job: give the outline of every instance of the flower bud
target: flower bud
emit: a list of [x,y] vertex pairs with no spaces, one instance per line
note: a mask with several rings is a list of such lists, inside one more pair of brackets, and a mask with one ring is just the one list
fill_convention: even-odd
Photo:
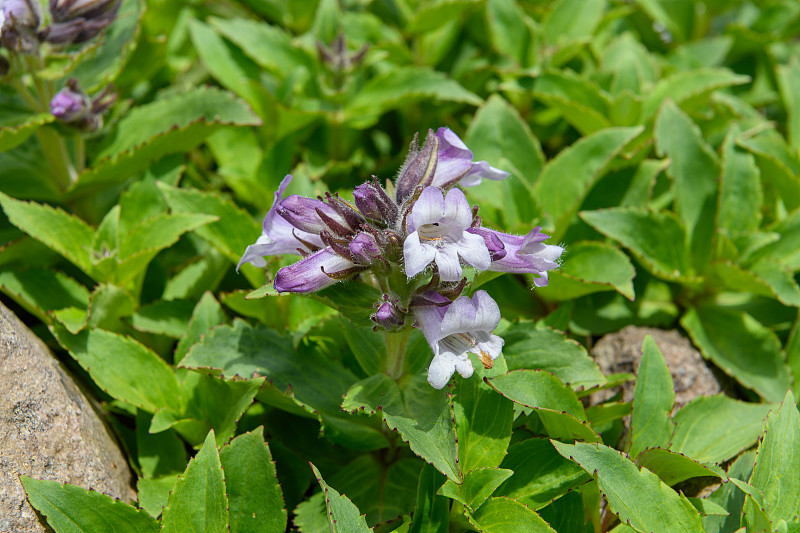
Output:
[[349,243],[349,250],[354,261],[359,264],[368,265],[372,263],[381,253],[381,249],[375,237],[369,233],[361,232]]
[[379,306],[376,312],[370,318],[380,326],[389,331],[395,330],[403,326],[405,322],[405,314],[400,311],[395,304],[389,301],[384,301]]
[[394,221],[398,212],[398,207],[379,184],[374,183],[365,183],[356,187],[354,191],[354,200],[356,205],[362,214],[373,221],[385,223],[391,225]]
[[439,141],[433,130],[429,130],[425,143],[420,150],[418,146],[418,136],[414,137],[407,157],[396,181],[396,199],[399,204],[407,199],[418,186],[426,187],[432,183],[438,162],[438,147]]
[[351,234],[352,230],[347,221],[335,208],[321,200],[309,198],[297,195],[290,195],[281,201],[276,211],[282,217],[296,228],[309,233],[318,234],[324,230],[330,230],[332,234],[339,236]]
[[85,42],[97,35],[113,21],[121,4],[121,0],[50,0],[49,9],[54,23],[44,31],[44,36],[48,42],[58,44],[72,44]]
[[19,52],[32,53],[38,48],[39,42],[36,31],[42,20],[43,16],[42,7],[38,0],[0,0],[0,44],[11,50]]
[[68,83],[65,87],[60,90],[53,98],[50,103],[50,109],[53,116],[60,121],[66,123],[73,123],[81,121],[85,119],[89,113],[91,104],[90,100],[80,89],[75,83]]

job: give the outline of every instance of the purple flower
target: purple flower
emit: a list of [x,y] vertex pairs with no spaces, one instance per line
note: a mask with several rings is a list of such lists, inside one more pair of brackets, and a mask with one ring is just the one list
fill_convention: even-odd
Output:
[[418,305],[413,308],[419,326],[434,353],[434,357],[428,369],[428,382],[438,390],[445,386],[455,371],[465,378],[469,378],[474,370],[467,353],[477,354],[486,368],[491,368],[493,362],[501,353],[504,342],[502,338],[491,333],[497,326],[501,317],[499,308],[494,300],[484,290],[477,290],[472,299],[462,295],[448,305],[448,300],[437,293],[427,293],[425,297],[431,305]]
[[497,246],[498,241],[502,243],[505,253],[499,257],[493,252],[495,258],[487,269],[493,271],[515,273],[536,273],[539,277],[534,278],[534,284],[539,287],[545,286],[549,283],[547,271],[559,267],[558,261],[565,248],[555,245],[547,245],[542,242],[550,237],[539,231],[542,227],[537,227],[524,236],[513,235],[481,227],[467,230],[472,234],[479,235],[483,237],[488,248],[493,251]]
[[86,95],[76,87],[64,86],[52,99],[50,103],[50,109],[52,114],[60,121],[67,123],[79,121],[85,118],[89,112],[91,103]]
[[36,29],[42,21],[43,16],[43,12],[41,4],[39,0],[0,0],[0,26],[7,23],[13,25],[17,28],[24,27],[32,29]]
[[398,208],[396,204],[380,185],[375,180],[371,183],[368,182],[356,187],[354,191],[354,202],[363,215],[372,220],[389,224],[394,222],[398,213]]
[[277,273],[274,282],[274,288],[279,292],[297,292],[301,293],[317,291],[327,287],[348,276],[362,269],[347,259],[337,254],[331,248],[327,247],[312,254],[293,264],[280,269]]
[[359,264],[368,265],[372,263],[381,253],[381,249],[376,239],[372,234],[361,232],[349,243],[349,251],[353,259]]
[[457,183],[462,186],[474,186],[481,183],[482,178],[494,180],[502,180],[508,177],[509,173],[492,167],[485,161],[473,162],[473,154],[456,134],[448,128],[442,127],[435,132],[438,139],[438,161],[434,175],[432,185],[444,188],[449,187]]
[[405,314],[400,311],[395,304],[387,300],[381,303],[376,312],[371,317],[372,320],[385,329],[389,331],[396,330],[405,324]]
[[309,198],[297,195],[291,195],[281,201],[276,209],[279,215],[296,228],[305,232],[317,234],[324,230],[328,230],[333,226],[335,234],[350,233],[351,229],[346,220],[334,207],[321,200]]
[[45,31],[47,41],[56,44],[81,43],[89,40],[98,34],[114,20],[121,4],[121,0],[50,0],[49,7],[53,22]]
[[324,246],[319,235],[298,230],[283,218],[277,214],[276,209],[280,203],[283,194],[292,179],[292,175],[287,175],[280,184],[278,189],[275,193],[273,205],[265,217],[262,226],[262,234],[253,245],[248,246],[237,266],[237,271],[243,263],[249,262],[258,267],[263,267],[267,264],[263,257],[267,256],[285,254],[299,254],[301,250],[308,253]]
[[445,198],[439,188],[432,186],[424,189],[412,208],[408,221],[410,233],[405,239],[403,251],[406,275],[411,278],[423,271],[432,261],[436,262],[442,281],[456,281],[463,275],[459,257],[475,268],[487,269],[492,261],[484,240],[481,236],[467,232],[473,217],[470,207],[463,192],[456,188],[450,190]]

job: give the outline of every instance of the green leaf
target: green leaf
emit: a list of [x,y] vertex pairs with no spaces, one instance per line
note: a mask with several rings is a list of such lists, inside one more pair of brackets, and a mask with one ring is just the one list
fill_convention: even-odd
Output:
[[[37,139],[30,138],[13,149],[0,153],[0,191],[15,197],[19,198],[58,202],[63,200],[63,194],[57,178],[52,169]],[[57,134],[52,129],[44,125],[41,130],[43,134],[51,138]]]
[[233,262],[238,262],[246,247],[254,242],[261,232],[260,224],[254,220],[247,212],[239,208],[232,202],[219,196],[194,189],[181,189],[158,183],[160,188],[169,206],[174,212],[185,213],[203,213],[217,217],[219,221],[197,228],[196,234],[206,240],[228,257]]
[[800,153],[800,95],[800,63],[795,58],[787,65],[776,65],[776,75],[781,95],[787,115],[787,121],[788,139],[790,145],[796,153]]
[[80,219],[50,206],[16,200],[0,192],[0,205],[3,209],[10,222],[32,237],[43,243],[60,254],[86,273],[92,275],[92,266],[88,253],[91,248],[94,235],[93,229]]
[[599,130],[609,128],[611,124],[608,118],[608,109],[611,103],[607,95],[603,93],[598,85],[590,80],[566,70],[562,71],[548,71],[536,78],[533,94],[546,105],[559,111],[563,118],[583,135],[587,136]]
[[194,306],[194,302],[187,300],[159,300],[142,307],[132,316],[132,324],[135,330],[165,335],[175,338],[181,338],[186,331]]
[[756,165],[754,156],[735,144],[737,131],[731,130],[725,140],[722,151],[722,170],[716,226],[730,236],[736,236],[740,234],[755,231],[760,227],[763,196],[759,169]]
[[284,508],[283,495],[276,476],[275,467],[269,447],[263,438],[263,426],[254,431],[238,436],[220,450],[220,461],[225,473],[225,483],[228,497],[230,529],[232,533],[267,533],[285,531],[287,521],[287,512]]
[[511,437],[514,411],[512,402],[499,395],[483,382],[483,379],[503,374],[507,371],[503,360],[495,361],[492,369],[485,369],[477,357],[472,356],[472,363],[476,373],[470,379],[457,379],[452,403],[458,443],[459,463],[463,472],[469,472],[475,469],[497,467],[503,459]]
[[212,293],[207,291],[203,295],[194,308],[188,324],[176,347],[173,357],[175,364],[179,364],[191,347],[200,340],[201,336],[205,335],[214,327],[224,323],[226,319],[225,315],[219,303],[217,302]]
[[69,308],[54,311],[52,315],[56,320],[66,327],[74,336],[86,328],[99,328],[112,331],[121,331],[126,329],[120,319],[131,316],[136,308],[136,301],[130,293],[115,285],[101,284],[96,287],[91,296],[86,310],[81,309]]
[[673,486],[690,478],[699,477],[717,476],[726,481],[724,473],[719,467],[712,465],[704,465],[685,455],[665,449],[651,448],[640,453],[636,460],[637,466],[644,467],[657,475],[666,485]]
[[[740,528],[740,518],[743,508],[745,496],[732,482],[726,482],[708,497],[708,501],[718,505],[725,509],[729,513],[726,517],[708,516],[703,518],[704,527],[707,533],[732,533]],[[742,454],[732,463],[727,472],[728,478],[743,479],[749,479],[752,473],[756,450],[751,450]]]
[[[141,476],[150,479],[164,477],[169,475],[182,473],[187,463],[185,444],[174,431],[169,430],[157,433],[150,433],[148,429],[152,420],[152,416],[139,409],[136,416],[136,447],[138,463],[141,470]],[[159,506],[158,515],[162,511]],[[173,487],[170,483],[168,490]]]
[[[703,463],[722,463],[753,445],[761,434],[763,422],[773,405],[767,404],[745,403],[720,394],[710,397],[699,397],[683,407],[674,415],[675,429],[670,446],[671,450],[685,455]],[[737,424],[731,424],[732,419]]]
[[419,67],[401,67],[380,74],[370,79],[344,109],[347,121],[352,127],[365,128],[375,123],[382,114],[390,110],[421,100],[430,100],[461,103],[478,106],[483,100],[440,72]]
[[535,510],[542,508],[571,489],[584,483],[589,479],[589,475],[575,463],[561,456],[553,447],[548,439],[535,438],[516,443],[509,447],[508,454],[501,464],[501,469],[509,469],[515,473],[497,489],[496,495],[509,497]]
[[547,290],[543,295],[544,298],[560,301],[570,300],[584,295],[607,290],[615,290],[633,302],[635,298],[633,279],[636,273],[635,269],[627,255],[612,245],[596,241],[585,241],[570,245],[568,258],[562,269],[550,272]]
[[180,409],[164,408],[155,413],[149,430],[154,433],[173,427],[191,444],[196,445],[202,441],[209,430],[213,430],[216,436],[218,445],[225,443],[235,432],[237,422],[244,412],[251,404],[266,378],[256,378],[249,380],[225,380],[195,372],[187,372],[180,384],[181,404]]
[[658,153],[673,160],[666,172],[674,181],[675,210],[687,232],[694,265],[699,271],[703,270],[710,256],[710,248],[709,243],[713,234],[717,199],[717,181],[720,174],[720,168],[715,153],[705,141],[698,126],[672,102],[668,100],[662,105],[654,126],[654,136]]
[[764,185],[768,201],[772,195],[771,201],[777,204],[770,209],[775,209],[779,206],[790,211],[795,210],[800,204],[800,178],[797,174],[800,170],[800,163],[787,144],[783,136],[773,131],[766,131],[760,134],[750,137],[740,137],[736,139],[737,145],[743,148],[754,155],[761,174],[761,181]]
[[795,279],[792,271],[783,265],[773,260],[766,259],[757,263],[750,268],[757,276],[770,290],[770,295],[776,298],[785,305],[789,306],[800,307],[800,287]]
[[456,440],[456,431],[453,423],[450,402],[444,392],[434,389],[422,378],[416,378],[406,383],[402,391],[393,380],[384,374],[378,374],[354,384],[348,391],[341,408],[347,411],[366,411],[371,414],[380,411],[382,417],[390,429],[398,432],[403,440],[408,442],[412,451],[435,467],[453,481],[461,482],[462,476],[458,458],[458,448]]
[[55,120],[55,118],[50,112],[36,115],[27,116],[24,121],[12,124],[3,124],[0,128],[0,152],[4,152],[15,148],[24,142],[42,126]]
[[19,271],[0,271],[0,289],[30,312],[34,314],[45,323],[51,323],[51,319],[47,312],[70,307],[87,307],[89,302],[89,292],[85,287],[63,273],[50,270],[31,269]]
[[544,39],[551,44],[562,44],[566,42],[590,37],[594,32],[601,19],[603,14],[606,10],[607,4],[605,0],[592,0],[588,1],[574,0],[560,0],[552,4],[552,9],[545,20],[542,28]]
[[369,327],[354,327],[353,324],[347,323],[344,319],[340,319],[342,333],[353,354],[361,367],[367,375],[372,375],[384,372],[386,371],[386,341],[383,335],[378,334]]
[[515,473],[511,470],[489,467],[481,467],[467,473],[463,482],[459,485],[450,480],[446,481],[437,494],[445,496],[463,503],[469,511],[473,512],[483,504],[505,480]]
[[127,402],[149,412],[153,412],[162,407],[177,406],[179,399],[178,384],[171,368],[157,355],[139,343],[127,337],[99,329],[85,330],[74,336],[61,326],[53,325],[50,329],[61,345],[69,351],[71,356],[87,371],[98,386],[114,398]]
[[674,406],[675,396],[670,372],[658,347],[652,337],[647,335],[644,340],[642,347],[643,354],[638,371],[634,392],[630,431],[631,437],[630,456],[635,459],[647,448],[667,447],[674,429],[670,414]]
[[591,188],[606,171],[611,160],[632,140],[643,131],[643,126],[629,128],[609,128],[601,130],[581,139],[561,152],[545,166],[534,188],[534,197],[547,199],[545,207],[552,220],[554,241],[559,241],[563,236],[581,204]]
[[133,227],[127,235],[121,235],[120,242],[120,259],[124,260],[133,255],[146,251],[157,251],[174,244],[183,233],[218,220],[218,217],[200,214],[178,213],[174,214],[162,214],[145,220],[141,223]]
[[784,265],[794,271],[800,270],[800,209],[790,215],[785,219],[771,228],[771,232],[779,234],[780,238],[766,244],[754,252],[748,259],[748,263],[754,263],[768,259]]
[[694,272],[691,266],[685,232],[679,221],[669,212],[658,213],[636,208],[612,208],[599,211],[586,211],[579,213],[582,219],[597,230],[623,245],[655,275],[660,278],[672,281],[694,281]]
[[534,533],[554,533],[554,531],[537,513],[521,503],[504,497],[492,497],[470,517],[470,522],[485,533],[517,533],[522,531]]
[[541,420],[548,434],[556,438],[577,439],[595,442],[599,439],[589,425],[582,405],[573,391],[562,383],[553,375],[543,371],[522,369],[510,372],[505,375],[499,375],[486,380],[489,385],[503,396],[524,407],[534,409]]
[[151,103],[139,106],[129,112],[120,120],[113,135],[107,136],[109,140],[101,148],[90,166],[71,186],[69,192],[73,197],[87,194],[110,185],[122,183],[132,176],[146,169],[149,164],[168,154],[188,151],[220,128],[231,125],[245,126],[261,124],[245,104],[228,93],[208,88],[199,88],[185,93],[173,94]]
[[165,214],[167,210],[167,206],[162,194],[158,188],[154,179],[143,179],[132,184],[122,195],[119,200],[120,210],[118,224],[118,235],[124,237],[136,226],[146,220]]
[[537,325],[533,322],[520,321],[511,325],[502,335],[504,339],[503,355],[510,370],[524,369],[540,369],[551,373],[563,382],[575,389],[580,387],[589,388],[605,383],[606,379],[593,360],[582,346],[558,331]]
[[214,432],[210,431],[201,450],[189,463],[183,476],[179,478],[169,498],[168,506],[164,508],[161,531],[168,533],[183,533],[187,531],[202,531],[208,533],[229,532],[228,513],[229,500],[226,491],[226,485],[218,451],[215,442]]
[[437,491],[446,482],[446,477],[429,464],[425,464],[420,472],[417,490],[416,504],[413,514],[413,523],[408,533],[447,533],[449,524],[449,511],[450,503],[445,497],[437,495]]
[[[139,501],[139,506],[156,519],[162,514],[163,508],[167,505],[170,493],[178,479],[178,474],[170,475],[149,479],[140,477],[137,483],[137,489]],[[186,464],[185,459],[182,466]]]
[[668,99],[684,108],[701,107],[707,105],[707,95],[716,90],[726,87],[745,84],[751,80],[749,76],[736,74],[727,69],[697,69],[685,71],[679,71],[672,75],[661,79],[652,90],[648,92],[643,109],[643,119],[646,121],[653,117],[662,106],[663,102]]
[[551,441],[561,455],[574,461],[595,478],[601,491],[608,502],[611,511],[618,515],[621,521],[642,532],[656,531],[666,533],[674,532],[678,533],[703,532],[700,516],[688,500],[681,494],[675,492],[662,482],[653,473],[646,469],[639,469],[623,454],[609,447],[600,444],[578,443],[572,445]]
[[343,533],[356,533],[368,531],[373,531],[368,527],[364,516],[360,514],[358,509],[345,495],[341,494],[326,484],[317,468],[312,464],[310,465],[325,494],[325,502],[328,512],[328,522],[332,533],[340,532]]
[[688,499],[692,504],[701,514],[704,518],[708,516],[727,516],[729,513],[724,508],[705,498],[701,498],[689,497]]
[[800,413],[791,390],[789,390],[777,412],[771,412],[767,420],[764,436],[759,445],[755,464],[750,484],[762,491],[764,498],[764,506],[768,516],[773,523],[783,520],[789,521],[800,515],[800,456],[797,452],[800,447]]
[[235,320],[232,326],[222,326],[215,328],[194,345],[180,363],[180,367],[199,369],[216,369],[226,376],[252,377],[255,372],[272,382],[272,387],[267,389],[269,396],[259,396],[262,400],[273,399],[277,408],[306,412],[295,402],[295,398],[304,406],[310,406],[322,420],[325,435],[357,449],[370,450],[387,446],[386,438],[367,422],[344,415],[340,407],[342,396],[357,379],[352,373],[311,347],[295,350],[290,340],[263,326],[255,328],[240,320]]
[[[689,310],[681,319],[681,323],[705,357],[745,386],[753,389],[766,400],[776,402],[782,399],[784,391],[791,386],[791,376],[782,351],[780,342],[776,335],[745,312],[718,307],[701,306]],[[759,358],[752,357],[753,353],[759,353]]]
[[499,52],[511,58],[511,60],[523,67],[528,67],[533,60],[534,51],[532,30],[531,32],[532,21],[516,0],[487,0],[486,5],[486,21],[489,31],[489,37],[494,48]]
[[36,480],[23,475],[20,480],[30,503],[37,511],[46,517],[49,525],[60,533],[86,533],[100,531],[108,531],[137,533],[158,532],[159,528],[156,520],[144,512],[103,494],[68,484],[62,484],[54,481]]

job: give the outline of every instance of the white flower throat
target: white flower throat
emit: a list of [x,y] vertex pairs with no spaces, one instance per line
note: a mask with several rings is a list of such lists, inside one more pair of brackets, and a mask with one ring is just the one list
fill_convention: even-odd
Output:
[[439,241],[448,235],[448,229],[444,224],[436,223],[432,223],[430,224],[424,224],[417,229],[417,230],[421,240],[428,241]]

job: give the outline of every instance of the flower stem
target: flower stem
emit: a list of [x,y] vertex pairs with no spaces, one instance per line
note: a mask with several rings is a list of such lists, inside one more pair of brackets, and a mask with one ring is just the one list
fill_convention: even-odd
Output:
[[386,332],[387,359],[386,364],[386,372],[392,379],[397,380],[403,376],[404,366],[404,361],[409,339],[412,331],[411,328],[406,328],[396,332]]

